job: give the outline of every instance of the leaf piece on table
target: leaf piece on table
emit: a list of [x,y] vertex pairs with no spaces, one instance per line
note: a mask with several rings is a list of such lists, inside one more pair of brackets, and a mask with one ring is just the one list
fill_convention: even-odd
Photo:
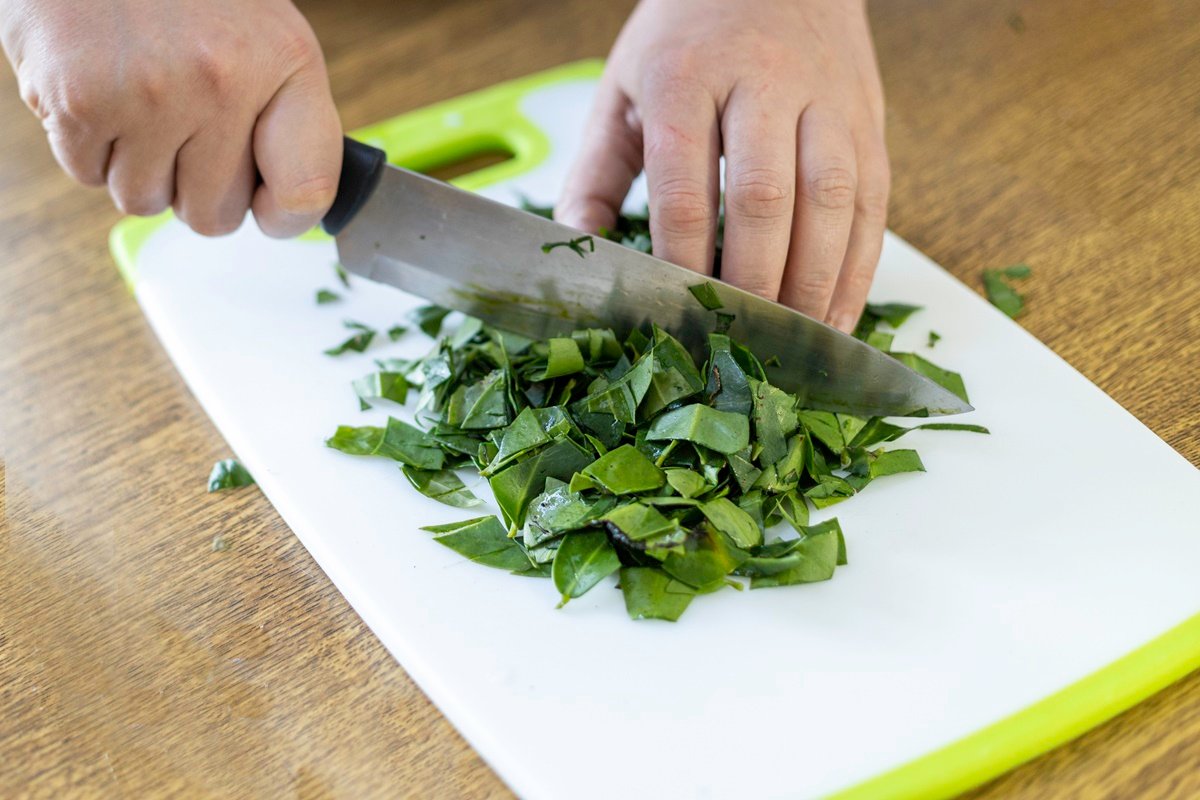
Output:
[[317,290],[315,297],[316,303],[319,305],[327,304],[339,301],[342,297],[334,292],[324,288],[322,288]]
[[214,464],[207,483],[207,488],[209,493],[239,488],[255,484],[255,480],[248,470],[235,459],[223,459]]
[[1019,264],[1001,269],[984,269],[983,278],[985,290],[989,302],[1011,318],[1018,316],[1024,308],[1024,298],[1008,281],[1012,279],[1023,279],[1029,277],[1031,270],[1026,264]]
[[805,529],[805,535],[798,539],[780,542],[764,547],[765,553],[747,558],[737,569],[737,574],[751,578],[751,589],[830,580],[838,563],[845,563],[843,541],[840,526],[835,518],[818,525]]
[[747,549],[761,545],[763,540],[763,531],[750,515],[726,497],[721,497],[709,501],[700,505],[700,510],[714,528],[728,536],[737,547]]
[[957,396],[965,402],[969,402],[964,382],[958,373],[942,368],[918,355],[911,353],[891,353],[892,356],[913,370],[931,379]]

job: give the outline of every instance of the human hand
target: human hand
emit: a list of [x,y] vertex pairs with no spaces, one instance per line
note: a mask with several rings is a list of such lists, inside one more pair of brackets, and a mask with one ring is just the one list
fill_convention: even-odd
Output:
[[0,40],[16,71],[23,99],[42,121],[56,159],[70,176],[87,185],[106,185],[117,207],[127,214],[152,215],[172,206],[183,221],[202,234],[219,235],[237,229],[250,207],[263,231],[275,236],[294,236],[315,225],[334,201],[342,156],[341,126],[331,96],[320,48],[308,23],[289,0],[112,0],[103,3],[72,0],[0,0]]
[[863,309],[882,245],[890,180],[885,141],[882,91],[862,0],[643,0],[628,20],[611,53],[581,148],[555,213],[565,223],[593,232],[613,225],[629,186],[644,168],[648,181],[651,231],[655,255],[702,273],[711,274],[720,191],[718,157],[725,156],[725,221],[721,273],[724,280],[850,331]]

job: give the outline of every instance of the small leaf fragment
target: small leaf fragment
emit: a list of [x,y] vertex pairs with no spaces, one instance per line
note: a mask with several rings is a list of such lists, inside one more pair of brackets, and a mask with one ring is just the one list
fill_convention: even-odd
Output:
[[232,458],[217,461],[211,470],[207,485],[208,493],[239,488],[255,484],[255,480],[248,470],[237,460]]

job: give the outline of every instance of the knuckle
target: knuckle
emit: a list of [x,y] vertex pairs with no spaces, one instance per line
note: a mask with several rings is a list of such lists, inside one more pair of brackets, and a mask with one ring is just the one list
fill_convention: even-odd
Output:
[[144,193],[113,191],[113,199],[116,206],[123,214],[146,217],[157,215],[166,209],[170,203],[152,194]]
[[774,301],[778,299],[779,291],[779,286],[767,276],[755,274],[757,275],[743,277],[735,282],[738,287],[757,296]]
[[857,211],[865,221],[875,224],[886,222],[888,211],[888,195],[886,191],[863,191],[855,202]]
[[803,183],[804,195],[808,202],[817,207],[829,210],[842,210],[852,208],[854,203],[857,190],[857,181],[854,171],[840,164],[820,165],[806,174]]
[[769,168],[757,168],[735,172],[726,190],[726,200],[727,212],[743,220],[760,221],[774,221],[790,218],[793,208],[794,181],[780,171]]
[[296,216],[322,214],[332,205],[336,192],[336,179],[328,176],[317,176],[301,180],[280,188],[276,195],[276,200],[283,211]]
[[189,213],[186,208],[178,208],[177,214],[191,229],[202,236],[215,237],[227,235],[237,230],[242,220],[229,215],[223,215],[215,212],[195,213]]
[[240,71],[236,58],[232,57],[232,49],[216,44],[210,44],[196,49],[192,56],[190,67],[193,79],[198,86],[210,96],[220,98],[229,98],[236,95]]
[[278,46],[278,53],[287,64],[301,66],[307,66],[320,61],[322,57],[319,45],[310,30],[298,29],[284,34]]
[[654,192],[654,212],[652,216],[663,231],[669,234],[692,234],[706,230],[714,221],[707,190],[698,182],[689,178],[676,178],[662,182]]
[[61,86],[51,107],[43,110],[43,117],[53,116],[75,123],[87,123],[96,118],[103,105],[101,93],[92,83],[81,80],[69,80]]

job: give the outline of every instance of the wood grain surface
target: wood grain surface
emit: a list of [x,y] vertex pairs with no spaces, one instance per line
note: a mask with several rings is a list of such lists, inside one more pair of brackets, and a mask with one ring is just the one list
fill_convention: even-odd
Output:
[[[109,260],[104,238],[117,217],[102,193],[76,188],[56,169],[35,119],[22,107],[8,72],[0,80],[0,602],[0,797],[91,796],[504,797],[508,791],[391,659],[256,490],[211,497],[203,487],[209,466],[228,450],[168,361]],[[1193,462],[1200,465],[1200,8],[1195,0],[1024,1],[878,0],[870,6],[889,99],[889,137],[894,169],[892,228],[974,288],[983,268],[1025,260],[1034,267],[1023,324]],[[631,3],[582,0],[308,0],[302,3],[324,45],[343,119],[349,128],[579,57],[604,55]],[[1200,675],[1194,675],[1100,728],[972,792],[973,798],[1200,797]],[[1113,470],[1138,469],[1113,453]],[[217,553],[210,544],[219,534],[231,548]]]

